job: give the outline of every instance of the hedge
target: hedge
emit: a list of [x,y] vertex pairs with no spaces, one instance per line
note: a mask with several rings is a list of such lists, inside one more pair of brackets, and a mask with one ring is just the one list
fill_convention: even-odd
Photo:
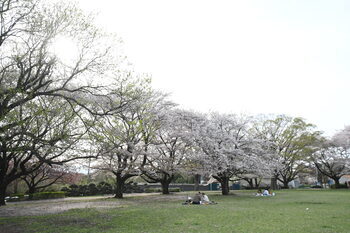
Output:
[[47,199],[60,198],[64,198],[65,196],[65,192],[40,192],[32,194],[32,199],[34,200]]
[[29,195],[20,193],[16,194],[12,194],[11,193],[10,198],[7,199],[8,202],[18,201],[31,200],[49,199],[58,198],[64,198],[65,196],[65,192],[39,192],[37,193],[31,194]]
[[[162,192],[162,189],[160,188],[145,188],[145,192],[148,193],[158,192]],[[168,188],[169,192],[181,192],[181,188],[169,188],[169,190]]]
[[26,195],[22,193],[18,193],[16,194],[11,194],[8,199],[7,197],[6,200],[8,202],[13,202],[26,200],[28,199],[28,195]]
[[339,184],[339,185],[337,188],[335,184],[330,185],[330,188],[333,189],[337,189],[335,188],[342,189],[348,188],[347,184],[346,183],[344,184]]

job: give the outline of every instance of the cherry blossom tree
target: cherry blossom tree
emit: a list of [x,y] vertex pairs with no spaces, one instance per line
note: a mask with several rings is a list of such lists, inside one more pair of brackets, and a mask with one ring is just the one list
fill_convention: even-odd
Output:
[[315,152],[313,156],[313,160],[316,167],[320,173],[334,180],[336,189],[337,187],[338,189],[340,185],[339,181],[341,177],[345,175],[350,173],[350,127],[348,126],[342,130],[334,135],[331,139],[323,141],[320,145],[320,149]]
[[195,142],[202,151],[203,153],[198,157],[198,161],[200,161],[203,170],[210,174],[221,183],[222,192],[223,196],[229,194],[229,181],[235,175],[244,173],[247,169],[251,167],[252,158],[257,155],[253,144],[253,140],[250,136],[248,131],[250,121],[249,117],[245,117],[229,114],[224,114],[212,113],[207,116],[204,124],[202,124],[194,130],[194,134]]
[[161,122],[160,128],[155,133],[155,137],[152,143],[148,149],[148,153],[147,162],[143,169],[142,177],[149,183],[156,183],[160,182],[162,186],[162,190],[163,194],[169,194],[169,185],[174,179],[175,175],[184,171],[184,165],[186,161],[191,155],[193,152],[193,148],[185,136],[186,130],[183,117],[183,112],[178,110],[173,110],[169,111],[168,108]]
[[97,145],[99,153],[99,164],[94,167],[96,168],[109,171],[115,175],[116,179],[116,198],[122,198],[125,183],[129,178],[140,175],[142,168],[147,163],[148,148],[156,134],[156,130],[160,127],[161,115],[157,114],[173,104],[166,100],[166,95],[152,90],[149,84],[149,80],[134,78],[128,75],[128,78],[118,83],[119,87],[115,89],[113,98],[117,102],[123,101],[129,102],[128,106],[124,108],[120,111],[103,117],[94,125],[92,132],[92,137]]

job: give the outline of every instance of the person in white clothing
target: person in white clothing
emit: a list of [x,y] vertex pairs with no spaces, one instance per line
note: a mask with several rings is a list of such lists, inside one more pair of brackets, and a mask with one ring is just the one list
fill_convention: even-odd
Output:
[[270,196],[270,194],[268,189],[265,189],[263,192],[263,196]]
[[202,193],[202,203],[205,204],[210,204],[211,203],[208,197],[205,193]]

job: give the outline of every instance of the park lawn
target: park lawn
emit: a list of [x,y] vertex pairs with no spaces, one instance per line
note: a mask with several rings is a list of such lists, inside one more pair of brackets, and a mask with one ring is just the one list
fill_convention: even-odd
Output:
[[[275,197],[255,197],[252,191],[232,191],[234,195],[222,196],[220,194],[207,192],[210,199],[216,201],[218,205],[182,205],[181,201],[173,200],[147,201],[147,197],[126,198],[125,205],[111,209],[77,209],[58,214],[30,217],[12,217],[0,218],[0,229],[13,230],[20,232],[137,232],[238,232],[246,233],[255,232],[281,233],[286,232],[303,232],[307,233],[318,232],[350,232],[350,190],[283,190],[277,192]],[[135,204],[130,204],[131,199]],[[117,201],[113,199],[108,201]]]

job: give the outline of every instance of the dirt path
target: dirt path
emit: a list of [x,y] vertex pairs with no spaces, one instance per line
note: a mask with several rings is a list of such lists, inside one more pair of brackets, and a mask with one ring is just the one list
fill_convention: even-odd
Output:
[[[34,201],[11,202],[4,206],[0,206],[0,217],[23,216],[41,215],[58,213],[66,211],[71,209],[84,208],[112,208],[124,205],[133,204],[138,201],[167,200],[185,200],[186,196],[182,194],[163,195],[159,194],[149,193],[141,193],[139,194],[125,194],[125,199],[121,200],[111,199],[114,196],[105,196],[83,197],[72,197],[61,199],[42,200]],[[128,199],[127,197],[142,197],[145,196],[145,198],[141,198],[137,201]]]

